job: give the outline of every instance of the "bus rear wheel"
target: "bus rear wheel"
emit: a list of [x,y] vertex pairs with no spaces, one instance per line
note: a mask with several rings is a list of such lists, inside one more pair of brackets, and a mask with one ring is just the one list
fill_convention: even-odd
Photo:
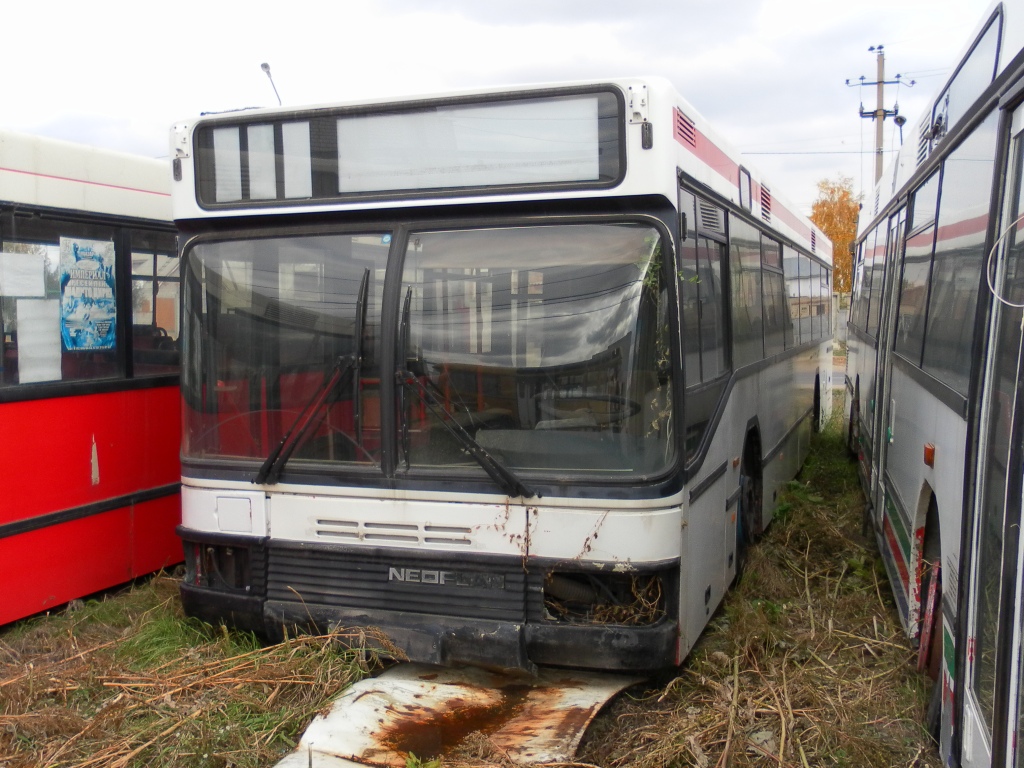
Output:
[[[940,739],[943,696],[942,662],[943,641],[942,637],[943,629],[941,606],[942,587],[941,582],[941,575],[938,564],[928,564],[929,572],[923,592],[927,601],[932,594],[932,615],[925,620],[931,621],[926,633],[922,628],[922,644],[919,650],[919,668],[926,673],[931,682],[931,689],[925,717],[925,728],[937,745]],[[934,581],[934,592],[931,590]]]
[[940,738],[943,695],[942,665],[943,641],[941,545],[940,541],[937,504],[933,495],[930,501],[926,518],[925,537],[922,554],[921,577],[921,596],[918,670],[926,674],[931,681],[931,690],[925,718],[926,729],[935,742],[939,743]]
[[813,408],[812,427],[814,433],[821,433],[822,419],[820,384],[820,380],[816,378],[813,402]]

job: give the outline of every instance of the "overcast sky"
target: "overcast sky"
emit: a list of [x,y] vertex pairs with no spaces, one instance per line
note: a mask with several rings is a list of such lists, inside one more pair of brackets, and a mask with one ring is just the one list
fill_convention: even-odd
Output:
[[[984,0],[649,0],[641,3],[603,0],[295,0],[228,2],[217,0],[50,2],[42,1],[5,4],[0,127],[166,158],[170,124],[206,111],[276,105],[274,91],[259,65],[268,61],[284,106],[526,83],[632,75],[662,75],[744,155],[744,163],[762,169],[774,185],[808,214],[820,179],[850,176],[856,190],[873,185],[874,123],[858,116],[859,104],[875,109],[875,88],[846,87],[844,81],[876,80],[876,59],[869,46],[885,45],[888,79],[917,80],[915,88],[888,86],[885,107],[896,103],[912,125],[946,77],[991,2]],[[900,140],[896,126],[886,120],[886,149]]]

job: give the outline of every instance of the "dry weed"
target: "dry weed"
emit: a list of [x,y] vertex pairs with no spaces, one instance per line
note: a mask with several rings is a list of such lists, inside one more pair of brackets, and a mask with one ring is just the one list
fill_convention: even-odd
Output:
[[294,745],[301,730],[345,688],[377,662],[371,653],[343,648],[365,640],[385,644],[379,633],[345,633],[290,638],[278,645],[263,647],[253,638],[184,619],[176,595],[176,581],[159,576],[126,597],[109,602],[119,606],[109,617],[102,602],[59,616],[32,621],[0,637],[0,767],[60,766],[128,768],[132,766],[267,766]]

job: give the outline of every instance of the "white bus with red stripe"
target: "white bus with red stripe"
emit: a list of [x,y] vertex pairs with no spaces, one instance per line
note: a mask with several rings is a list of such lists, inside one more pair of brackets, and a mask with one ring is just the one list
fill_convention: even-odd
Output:
[[518,667],[553,664],[602,669],[649,669],[674,664],[687,654],[736,575],[745,544],[770,522],[776,492],[800,469],[812,431],[831,407],[830,242],[713,132],[705,120],[662,79],[636,78],[303,108],[244,111],[185,120],[172,129],[174,211],[183,257],[183,527],[187,573],[181,594],[188,612],[278,636],[291,626],[378,626],[411,659]]
[[927,722],[948,764],[1020,766],[1024,758],[1017,744],[1020,616],[1013,590],[1019,582],[1020,440],[1013,398],[1020,337],[1020,311],[993,300],[993,287],[1020,303],[1014,220],[1019,216],[1024,78],[1024,18],[1013,4],[995,3],[981,20],[927,112],[919,120],[865,208],[856,256],[846,385],[848,435],[869,501],[869,512],[904,627],[919,648],[919,667],[934,679]]

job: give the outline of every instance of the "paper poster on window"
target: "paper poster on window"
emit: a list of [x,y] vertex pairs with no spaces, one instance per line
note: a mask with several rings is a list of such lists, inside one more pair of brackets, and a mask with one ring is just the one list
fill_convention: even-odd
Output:
[[18,345],[18,381],[22,384],[33,382],[62,380],[61,353],[61,345],[56,332],[60,311],[59,302],[55,299],[50,300],[34,299],[17,299],[16,306]]
[[116,343],[115,257],[113,242],[70,238],[60,238],[61,333],[64,348],[69,351],[114,349]]
[[7,297],[43,297],[45,293],[45,256],[41,253],[6,253],[0,253],[0,295]]

